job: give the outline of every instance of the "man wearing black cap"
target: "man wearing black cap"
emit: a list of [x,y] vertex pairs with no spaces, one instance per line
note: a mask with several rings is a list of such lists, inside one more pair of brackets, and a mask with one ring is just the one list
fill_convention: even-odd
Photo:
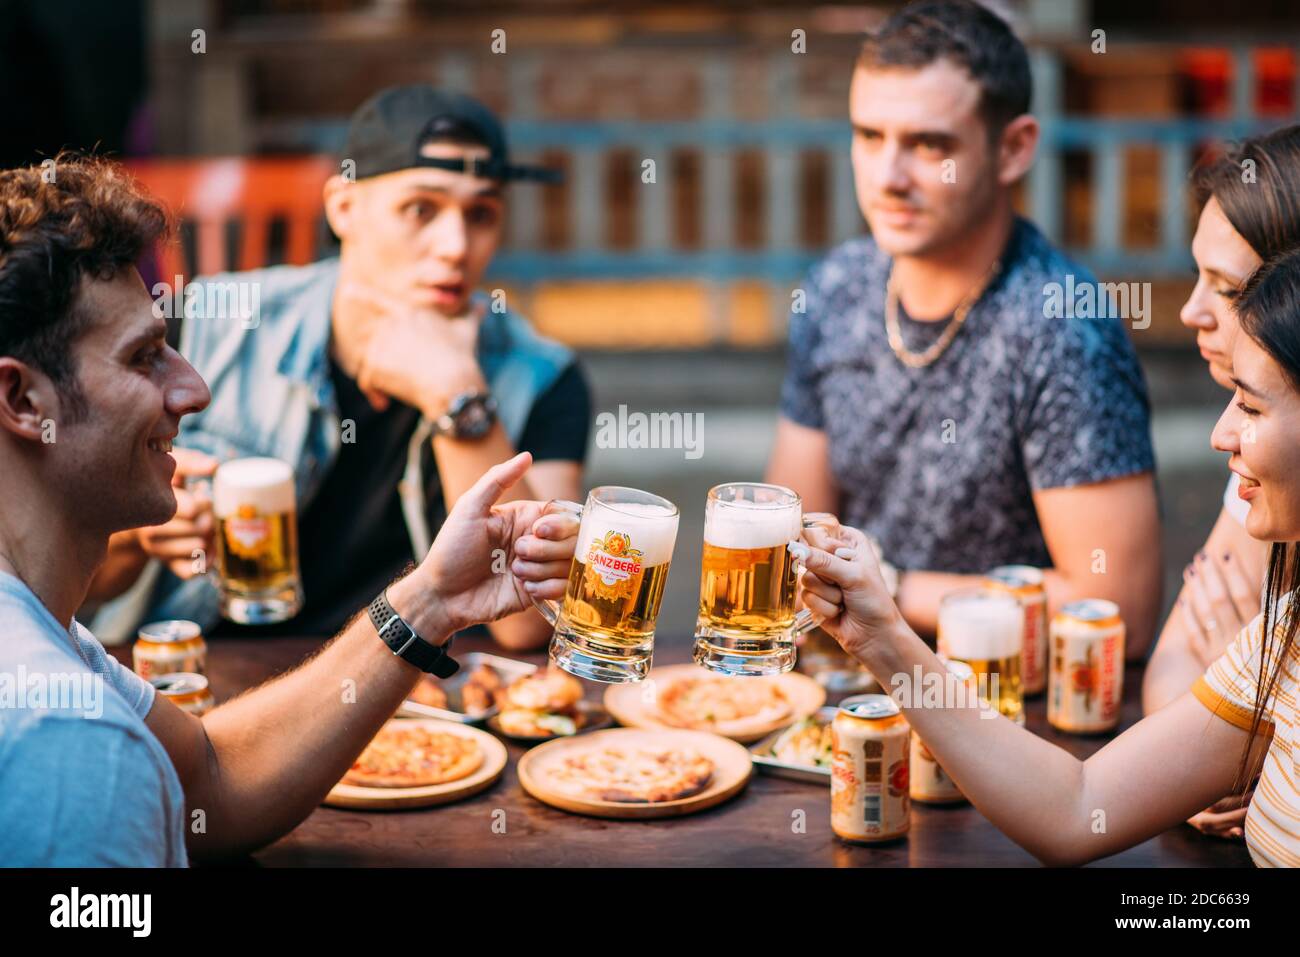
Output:
[[[116,597],[96,617],[96,632],[111,640],[126,638],[144,621],[179,617],[198,621],[210,636],[231,633],[330,635],[427,548],[450,507],[492,465],[526,449],[535,463],[511,495],[542,500],[578,497],[590,418],[590,394],[581,371],[569,349],[538,336],[524,320],[475,292],[500,241],[508,181],[553,179],[551,171],[511,163],[500,122],[471,97],[420,86],[385,89],[362,105],[352,118],[340,170],[324,187],[325,215],[341,242],[340,257],[304,267],[285,266],[208,278],[210,284],[246,283],[255,316],[214,315],[203,297],[187,295],[181,350],[209,384],[214,399],[205,413],[189,417],[178,438],[179,480],[211,472],[217,461],[256,454],[289,461],[297,478],[304,608],[281,625],[246,628],[219,619],[216,589],[193,555],[212,553],[213,520],[207,499],[178,487],[178,514],[169,524],[119,536],[92,595]],[[494,637],[510,648],[542,645],[550,632],[540,614],[528,610],[490,626]]]

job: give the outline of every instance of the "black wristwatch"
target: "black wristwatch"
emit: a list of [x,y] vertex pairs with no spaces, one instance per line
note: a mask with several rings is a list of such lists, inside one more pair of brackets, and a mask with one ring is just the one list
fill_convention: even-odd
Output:
[[421,638],[415,631],[393,608],[387,598],[385,589],[368,605],[368,614],[379,636],[393,653],[414,665],[421,670],[441,678],[448,678],[459,670],[459,664],[446,652],[453,642],[451,638],[442,646],[434,645]]
[[458,439],[478,439],[486,436],[496,421],[497,405],[495,398],[486,392],[468,391],[457,395],[452,399],[446,412],[433,421],[433,427],[437,434]]

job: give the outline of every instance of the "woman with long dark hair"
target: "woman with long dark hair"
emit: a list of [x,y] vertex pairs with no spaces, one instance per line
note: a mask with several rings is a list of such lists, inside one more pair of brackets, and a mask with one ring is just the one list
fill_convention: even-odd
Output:
[[[1300,126],[1293,125],[1240,142],[1198,166],[1192,176],[1192,191],[1201,210],[1191,249],[1197,268],[1197,283],[1179,313],[1183,324],[1196,332],[1198,347],[1216,384],[1234,390],[1232,353],[1240,328],[1232,299],[1262,262],[1300,243]],[[1152,713],[1186,692],[1209,665],[1220,656],[1240,629],[1258,614],[1269,546],[1251,537],[1246,528],[1250,504],[1241,496],[1239,477],[1234,473],[1228,482],[1220,514],[1203,546],[1184,570],[1183,587],[1148,663],[1143,684],[1143,712]],[[1188,821],[1206,834],[1240,839],[1249,793],[1226,797]]]
[[[1212,445],[1226,454],[1250,507],[1246,528],[1253,538],[1271,542],[1263,611],[1184,694],[1131,727],[1084,762],[982,705],[967,708],[959,699],[934,708],[922,693],[901,697],[906,719],[972,803],[1007,835],[1048,864],[1074,864],[1109,855],[1157,835],[1227,793],[1244,791],[1258,773],[1259,780],[1245,820],[1245,840],[1254,861],[1261,866],[1300,866],[1300,741],[1295,740],[1300,694],[1300,611],[1290,597],[1300,585],[1300,441],[1300,249],[1266,261],[1235,298],[1242,329],[1232,353],[1234,397],[1213,431]],[[897,690],[911,681],[945,682],[944,664],[904,622],[883,583],[866,538],[857,529],[807,530],[808,545],[791,543],[808,564],[800,592],[807,607],[827,619],[823,626],[888,688]]]

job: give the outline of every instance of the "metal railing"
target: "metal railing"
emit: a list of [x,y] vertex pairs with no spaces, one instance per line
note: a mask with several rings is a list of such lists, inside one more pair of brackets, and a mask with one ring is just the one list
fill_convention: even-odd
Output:
[[[778,54],[769,60],[764,90],[768,119],[744,122],[731,116],[726,99],[732,65],[722,56],[701,65],[705,101],[699,118],[672,122],[608,121],[580,122],[537,120],[532,66],[526,57],[513,58],[507,69],[512,116],[508,129],[513,148],[523,156],[564,155],[569,175],[564,248],[545,248],[543,198],[539,189],[522,188],[512,191],[509,241],[494,263],[493,274],[511,283],[528,284],[551,280],[686,278],[727,281],[747,278],[783,283],[797,279],[826,249],[809,247],[799,237],[803,198],[797,183],[801,153],[821,153],[826,176],[824,220],[830,245],[860,233],[864,228],[854,192],[848,120],[807,119],[796,115],[792,57]],[[1252,116],[1252,48],[1234,48],[1232,112],[1221,118],[1110,119],[1064,114],[1061,52],[1043,48],[1032,50],[1036,114],[1042,126],[1041,151],[1025,185],[1028,213],[1050,238],[1061,244],[1065,237],[1065,157],[1070,153],[1090,156],[1089,213],[1091,236],[1067,251],[1100,274],[1185,275],[1191,265],[1187,176],[1198,148],[1209,142],[1239,138],[1281,123]],[[1135,146],[1159,151],[1158,243],[1132,248],[1123,241],[1126,193],[1125,153]],[[620,212],[636,224],[631,248],[616,249],[607,241],[610,206],[603,188],[607,163],[614,153],[656,160],[657,182],[630,190],[624,198],[634,208]],[[697,154],[700,242],[689,249],[675,243],[669,155],[684,150]],[[743,151],[757,151],[763,170],[763,231],[758,248],[744,248],[736,241],[737,205],[735,201],[738,155]],[[278,136],[328,153],[343,141],[344,118],[277,127]],[[472,90],[471,62],[453,55],[440,59],[439,83]]]

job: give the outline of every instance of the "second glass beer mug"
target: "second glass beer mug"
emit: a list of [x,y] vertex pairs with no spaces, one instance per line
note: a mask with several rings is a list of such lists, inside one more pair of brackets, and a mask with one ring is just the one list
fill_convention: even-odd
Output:
[[946,594],[940,602],[937,643],[939,653],[951,660],[968,664],[976,676],[980,694],[1004,715],[1020,724],[1025,724],[1022,681],[1025,607],[1015,595],[994,586],[974,586]]
[[788,672],[796,661],[795,638],[821,624],[808,609],[795,610],[798,569],[787,543],[799,538],[803,528],[823,522],[803,518],[801,497],[786,487],[757,483],[728,483],[710,489],[706,506],[699,612],[693,660],[708,669],[732,675],[762,675]]
[[641,681],[651,668],[655,627],[677,533],[680,512],[673,503],[654,494],[618,486],[604,486],[591,490],[584,505],[565,501],[550,502],[546,511],[565,511],[581,519],[578,540],[563,602],[534,601],[555,629],[549,649],[550,659],[569,673],[593,680],[612,683]]
[[216,554],[222,616],[241,624],[265,624],[288,620],[301,610],[303,598],[298,561],[295,488],[292,468],[285,462],[270,458],[249,458],[227,461],[219,466],[213,479],[213,509],[216,522]]

